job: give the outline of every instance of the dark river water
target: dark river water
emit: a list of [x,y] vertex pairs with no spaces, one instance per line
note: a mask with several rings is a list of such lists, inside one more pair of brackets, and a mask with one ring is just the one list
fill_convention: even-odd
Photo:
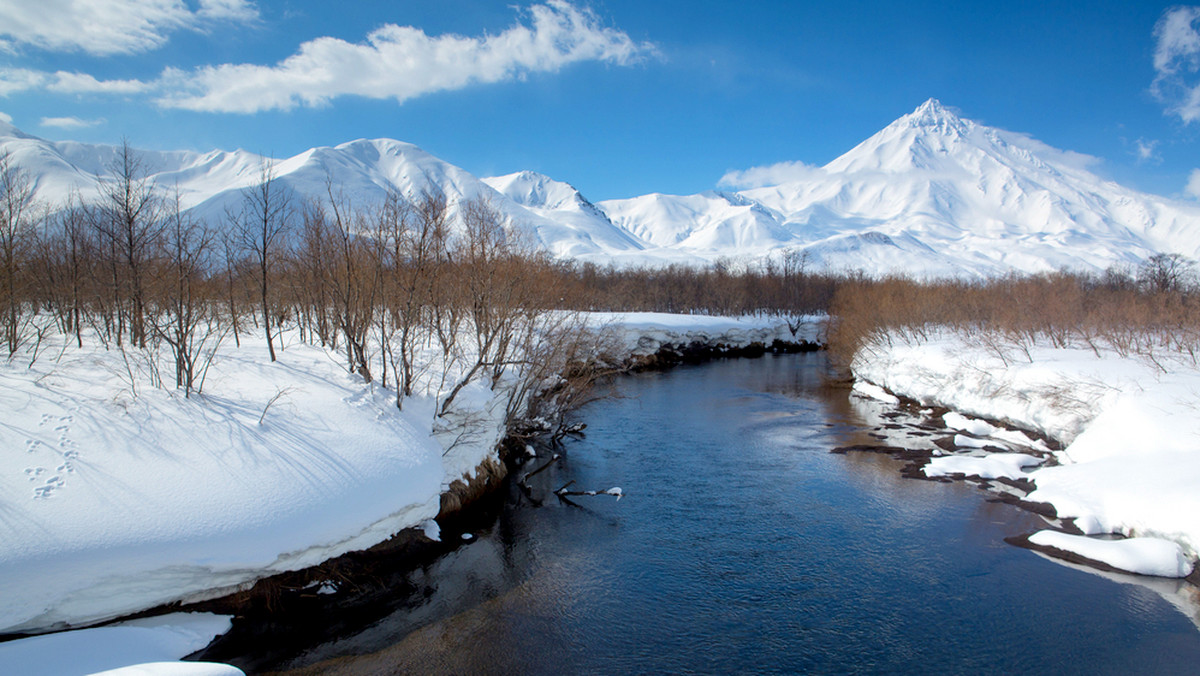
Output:
[[[567,443],[564,460],[531,480],[531,496],[513,486],[498,513],[468,526],[472,540],[446,529],[442,538],[463,544],[414,574],[424,591],[420,599],[346,635],[327,637],[276,667],[319,673],[529,673],[1196,673],[1200,666],[1200,633],[1189,612],[1167,601],[1192,592],[1161,580],[1165,591],[1066,567],[1002,542],[1004,537],[1044,528],[1041,518],[999,501],[970,484],[901,479],[898,460],[870,453],[830,454],[833,447],[873,441],[870,406],[826,385],[824,355],[810,354],[724,361],[620,378],[613,386],[615,397],[589,405],[586,438]],[[572,479],[580,489],[623,488],[625,499],[601,496],[559,501],[550,492]]]

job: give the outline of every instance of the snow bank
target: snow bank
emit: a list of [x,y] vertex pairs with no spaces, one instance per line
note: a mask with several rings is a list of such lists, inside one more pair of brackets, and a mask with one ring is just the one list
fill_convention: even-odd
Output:
[[[985,417],[1039,432],[1068,445],[1054,455],[1061,465],[1039,468],[1025,475],[1037,488],[1026,499],[1053,505],[1061,517],[1072,517],[1085,532],[1156,536],[1179,543],[1187,556],[1195,557],[1200,550],[1200,386],[1200,370],[1189,363],[1158,359],[1167,372],[1154,363],[1089,349],[1033,347],[1027,351],[986,345],[984,341],[946,331],[919,342],[896,336],[860,351],[852,366],[856,377],[927,404],[944,406],[959,411],[943,417],[949,427],[1014,443],[1026,437],[962,415]],[[932,463],[929,471],[940,472],[958,461],[947,458]]]
[[1176,578],[1185,577],[1191,573],[1193,566],[1177,543],[1163,539],[1142,537],[1117,540],[1103,540],[1044,529],[1030,536],[1029,541],[1034,544],[1076,554],[1087,559],[1103,563],[1120,570],[1145,575]]
[[853,393],[868,399],[871,399],[891,404],[896,404],[900,403],[900,399],[889,393],[881,387],[865,381],[856,381],[851,389]]
[[1024,468],[1041,464],[1044,460],[1035,456],[1018,453],[997,453],[981,456],[954,455],[950,456],[934,457],[923,469],[924,474],[930,477],[947,476],[959,474],[987,479],[1007,478],[1015,480],[1029,478]]
[[[120,352],[85,348],[46,353],[29,369],[26,361],[0,364],[0,448],[0,505],[0,631],[38,630],[98,621],[199,594],[231,589],[272,573],[310,566],[347,551],[365,548],[436,515],[444,478],[442,447],[431,434],[432,402],[415,401],[403,414],[397,412],[390,394],[347,374],[327,351],[302,344],[289,345],[277,363],[269,363],[264,345],[244,340],[241,349],[223,348],[208,377],[204,395],[185,399],[178,391],[144,387],[128,374]],[[143,368],[136,353],[130,353],[130,367]]]
[[96,673],[91,676],[244,676],[244,672],[237,668],[229,665],[214,663],[186,662],[156,662],[152,663],[139,664]]
[[[825,319],[820,316],[809,316],[798,318],[771,316],[730,317],[657,313],[592,313],[588,319],[594,326],[607,326],[617,331],[626,354],[634,357],[654,354],[667,345],[677,347],[698,343],[711,346],[722,345],[734,348],[744,348],[756,343],[770,346],[774,341],[820,343]],[[798,327],[794,333],[789,326],[789,322]]]
[[[126,676],[231,676],[243,674],[239,669],[226,665],[203,663],[185,663],[175,661],[208,645],[213,638],[228,631],[231,625],[230,617],[207,614],[175,613],[154,618],[131,621],[104,627],[71,631],[16,640],[0,644],[0,668],[6,673],[27,676],[70,676],[101,672]],[[138,666],[121,668],[131,664]]]

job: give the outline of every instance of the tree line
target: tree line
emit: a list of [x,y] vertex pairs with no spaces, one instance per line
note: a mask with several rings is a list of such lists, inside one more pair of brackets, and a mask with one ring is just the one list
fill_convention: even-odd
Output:
[[1058,272],[1035,275],[1012,275],[984,281],[944,280],[920,282],[899,277],[846,279],[839,285],[830,305],[829,348],[845,364],[862,351],[899,337],[923,342],[938,330],[948,329],[971,336],[1006,362],[1015,359],[1031,361],[1030,349],[1042,345],[1059,348],[1079,347],[1099,354],[1104,350],[1149,360],[1165,371],[1165,360],[1182,358],[1193,365],[1200,364],[1200,290],[1192,261],[1178,254],[1156,254],[1136,267],[1110,268],[1100,273]]

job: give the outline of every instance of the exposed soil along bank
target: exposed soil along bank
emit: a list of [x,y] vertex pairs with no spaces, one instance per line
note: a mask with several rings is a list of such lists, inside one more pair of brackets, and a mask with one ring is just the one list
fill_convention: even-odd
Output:
[[[431,540],[423,529],[410,528],[367,550],[347,554],[315,567],[271,577],[240,593],[179,608],[186,611],[209,612],[234,616],[232,630],[187,659],[230,663],[252,674],[273,668],[293,658],[307,646],[322,643],[332,636],[351,635],[398,611],[418,606],[437,585],[426,577],[431,564],[465,544],[462,535],[485,527],[494,521],[503,493],[495,489],[506,480],[493,478],[477,485],[489,485],[490,489],[475,492],[469,501],[439,517],[440,540]],[[163,609],[157,609],[145,615],[159,614]]]
[[714,359],[727,358],[756,358],[768,353],[777,354],[791,354],[815,351],[825,348],[821,343],[805,340],[801,340],[792,342],[776,339],[771,344],[756,342],[747,345],[715,344],[695,341],[685,344],[664,344],[653,354],[632,356],[626,361],[625,370],[633,372],[666,369],[682,364],[697,364]]
[[469,507],[473,504],[499,489],[509,472],[509,468],[506,462],[489,458],[478,466],[471,476],[459,479],[451,483],[450,488],[441,494],[440,509],[437,519],[439,523]]

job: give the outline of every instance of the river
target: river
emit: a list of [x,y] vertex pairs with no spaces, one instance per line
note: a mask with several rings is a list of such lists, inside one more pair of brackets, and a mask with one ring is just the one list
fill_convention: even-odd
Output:
[[[289,654],[241,657],[242,666],[325,674],[430,673],[1112,673],[1193,673],[1200,660],[1200,632],[1190,617],[1153,590],[1120,577],[1076,570],[1004,543],[1002,538],[1045,527],[1040,517],[997,500],[970,484],[902,479],[898,460],[871,453],[830,454],[833,447],[873,442],[874,423],[843,389],[827,385],[825,356],[821,353],[731,360],[618,378],[611,396],[585,409],[586,438],[567,442],[563,461],[532,479],[529,495],[510,484],[499,508],[441,533],[453,549],[406,577],[418,592],[350,630],[340,620],[327,636],[308,637]],[[571,480],[578,489],[622,488],[626,497],[585,496],[562,502],[550,492]],[[532,459],[518,474],[547,460]]]

